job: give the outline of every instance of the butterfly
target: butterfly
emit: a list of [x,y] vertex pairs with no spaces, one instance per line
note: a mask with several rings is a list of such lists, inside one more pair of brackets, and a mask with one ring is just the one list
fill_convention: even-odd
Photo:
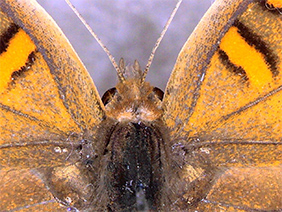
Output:
[[146,82],[144,73],[137,62],[129,69],[121,59],[118,75],[119,82],[115,88],[109,89],[101,99],[88,73],[62,32],[44,10],[34,1],[1,0],[0,5],[1,10],[0,43],[0,125],[0,211],[186,211],[280,211],[282,207],[281,195],[282,169],[281,121],[282,76],[282,2],[275,0],[259,0],[216,1],[208,11],[181,50],[164,93]]

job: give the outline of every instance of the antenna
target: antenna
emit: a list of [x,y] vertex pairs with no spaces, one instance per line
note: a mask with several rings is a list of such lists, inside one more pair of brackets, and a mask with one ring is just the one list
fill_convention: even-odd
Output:
[[110,60],[116,71],[118,75],[119,79],[119,80],[121,83],[125,82],[125,78],[123,74],[115,60],[113,56],[108,49],[102,42],[95,32],[93,31],[89,25],[81,15],[70,1],[71,0],[65,0],[69,6],[80,20],[91,34],[102,48],[105,52]]
[[[80,20],[102,48],[108,56],[118,75],[119,79],[121,83],[125,82],[125,77],[120,67],[116,62],[114,58],[108,49],[102,42],[95,32],[90,27],[85,20],[70,1],[71,0],[65,0],[69,6]],[[152,50],[145,69],[142,76],[141,83],[143,83],[149,70],[153,60],[155,53],[161,42],[167,30],[177,11],[182,1],[183,0],[178,0],[178,2],[172,12],[161,33],[154,46]]]
[[182,1],[183,0],[179,0],[172,12],[162,31],[153,48],[151,54],[149,58],[145,69],[142,77],[141,82],[142,83],[144,82],[147,74],[149,70],[152,63],[153,59],[155,55],[155,53],[161,42],[168,28],[176,13]]

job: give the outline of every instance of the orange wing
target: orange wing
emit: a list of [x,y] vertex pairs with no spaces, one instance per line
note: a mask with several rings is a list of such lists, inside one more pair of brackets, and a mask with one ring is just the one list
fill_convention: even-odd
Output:
[[[50,211],[58,211],[58,204],[47,190],[38,176],[27,169],[37,168],[66,166],[78,160],[72,153],[72,149],[82,141],[81,134],[94,129],[104,116],[104,108],[96,89],[88,73],[60,29],[43,9],[34,1],[1,1],[0,20],[1,20],[0,33],[1,42],[0,49],[0,71],[1,75],[0,84],[0,165],[1,169],[0,174],[0,209],[12,210],[21,209],[38,211],[48,207]],[[54,209],[51,205],[56,205]]]
[[[186,188],[177,189],[184,194],[186,202],[199,210],[212,211],[221,209],[246,210],[277,210],[282,208],[281,184],[282,180],[282,90],[282,28],[281,1],[259,1],[245,0],[229,1],[216,1],[209,10],[182,49],[166,89],[164,104],[165,112],[164,119],[171,131],[172,141],[177,154],[183,153],[185,157],[181,163],[184,167],[179,171],[180,179],[171,181],[180,187],[183,181],[187,183]],[[201,202],[196,204],[200,198]]]

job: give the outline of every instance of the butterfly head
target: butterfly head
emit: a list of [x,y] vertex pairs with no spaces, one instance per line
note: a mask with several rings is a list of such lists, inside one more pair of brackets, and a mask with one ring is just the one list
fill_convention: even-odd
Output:
[[116,87],[110,89],[103,95],[102,100],[106,108],[107,116],[117,120],[121,122],[124,121],[136,122],[141,121],[152,121],[157,119],[161,117],[162,111],[161,107],[161,103],[163,96],[163,92],[158,88],[151,86],[150,83],[143,81],[143,72],[140,67],[139,63],[135,61],[134,65],[125,67],[123,58],[120,61],[119,67],[121,71],[124,78],[119,78],[119,81]]

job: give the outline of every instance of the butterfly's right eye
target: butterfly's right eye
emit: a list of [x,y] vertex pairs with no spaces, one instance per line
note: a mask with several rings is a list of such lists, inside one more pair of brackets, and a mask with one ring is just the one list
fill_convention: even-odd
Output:
[[158,87],[154,87],[153,89],[153,93],[158,97],[158,99],[162,101],[163,100],[164,92],[160,89]]
[[102,101],[105,106],[112,100],[114,96],[117,92],[117,90],[114,86],[114,88],[112,88],[106,91],[102,97]]

